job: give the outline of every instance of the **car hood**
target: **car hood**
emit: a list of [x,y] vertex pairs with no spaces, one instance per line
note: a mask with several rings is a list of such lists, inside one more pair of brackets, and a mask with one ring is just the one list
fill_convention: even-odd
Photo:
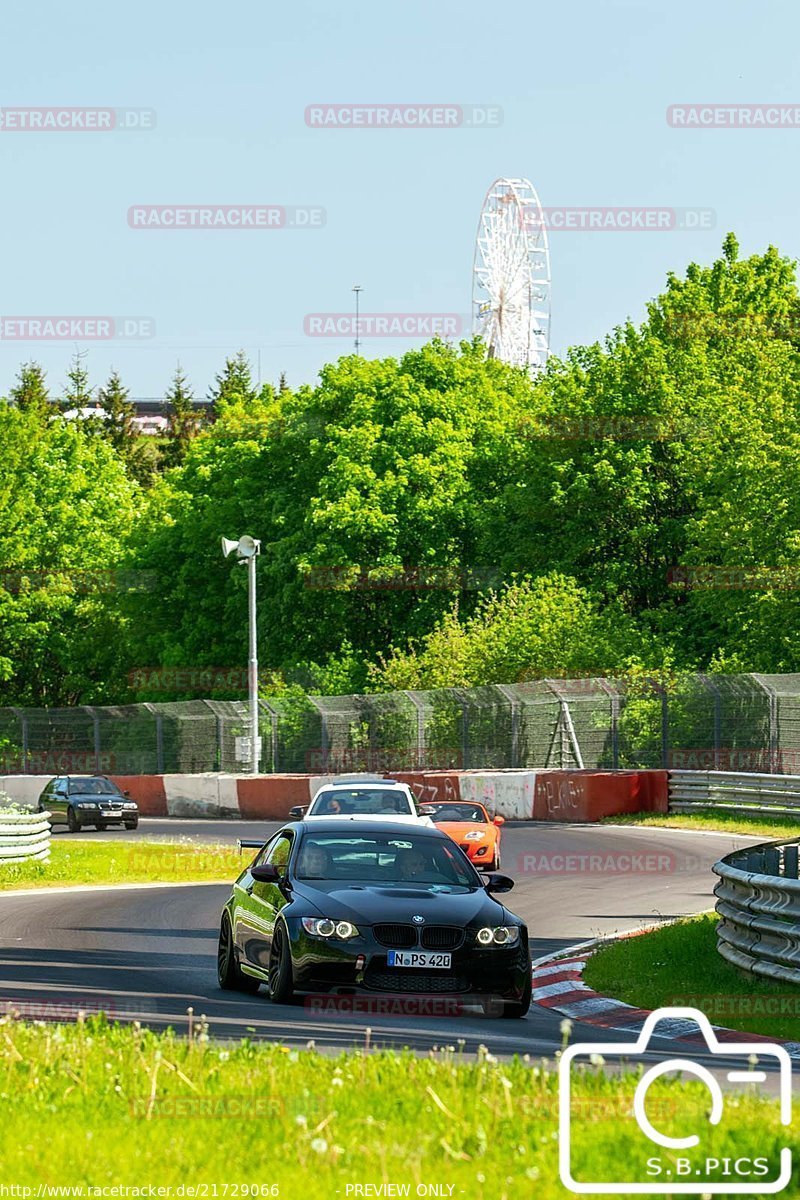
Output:
[[293,886],[296,899],[310,903],[320,914],[335,920],[347,920],[355,924],[368,925],[376,923],[410,923],[413,915],[424,916],[426,924],[466,925],[479,920],[492,924],[501,923],[504,908],[481,887],[457,893],[433,891],[423,887],[405,886],[387,887],[354,883],[297,881]]
[[496,835],[497,827],[493,825],[473,822],[439,822],[436,827],[447,833],[451,838],[458,839],[462,838],[469,832],[479,831],[484,834],[484,840],[491,841]]
[[118,802],[123,802],[127,799],[121,795],[115,794],[98,795],[95,793],[70,793],[68,797],[69,801],[76,800],[83,802],[94,802],[100,804]]

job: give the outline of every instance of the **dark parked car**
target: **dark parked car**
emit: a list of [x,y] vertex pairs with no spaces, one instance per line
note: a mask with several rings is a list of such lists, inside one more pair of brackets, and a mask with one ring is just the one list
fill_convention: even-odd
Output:
[[513,888],[513,880],[497,873],[481,877],[457,845],[443,831],[430,827],[336,817],[288,824],[267,842],[235,883],[222,913],[218,954],[218,976],[221,988],[255,992],[266,982],[272,1001],[288,1004],[295,992],[363,992],[401,994],[454,994],[514,1018],[527,1013],[531,998],[531,966],[527,926],[494,897]]
[[103,776],[64,776],[53,779],[44,789],[39,800],[39,811],[50,811],[52,824],[66,823],[71,833],[93,824],[97,829],[102,830],[113,824],[124,824],[126,829],[134,829],[138,826],[139,812],[137,804],[129,798],[129,792],[123,792],[110,780]]

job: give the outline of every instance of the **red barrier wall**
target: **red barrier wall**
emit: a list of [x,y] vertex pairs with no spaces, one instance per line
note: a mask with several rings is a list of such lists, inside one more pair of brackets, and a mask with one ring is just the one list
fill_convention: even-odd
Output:
[[645,811],[663,813],[668,812],[668,773],[659,770],[607,772],[547,770],[537,774],[533,816],[537,821],[594,822],[608,816]]
[[288,816],[290,807],[297,805],[309,805],[310,775],[285,775],[242,777],[237,778],[237,788],[240,814],[243,819],[285,820]]
[[164,817],[168,815],[166,796],[164,782],[161,776],[151,775],[117,776],[108,776],[120,789],[129,791],[132,799],[136,801],[139,806],[141,816],[152,817]]

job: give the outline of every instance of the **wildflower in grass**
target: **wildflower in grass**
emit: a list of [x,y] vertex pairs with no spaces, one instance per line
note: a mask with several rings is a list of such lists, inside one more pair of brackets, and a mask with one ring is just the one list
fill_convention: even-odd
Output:
[[328,1148],[328,1142],[323,1138],[319,1137],[313,1139],[310,1144],[310,1148],[315,1152],[319,1154],[323,1154],[327,1152]]

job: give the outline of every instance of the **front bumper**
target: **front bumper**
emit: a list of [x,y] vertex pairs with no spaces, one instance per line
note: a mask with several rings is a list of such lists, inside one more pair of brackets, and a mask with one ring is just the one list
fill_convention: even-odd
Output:
[[376,942],[371,929],[362,930],[360,937],[344,942],[311,937],[299,929],[290,930],[295,988],[301,992],[353,991],[394,995],[456,995],[478,999],[499,998],[516,1002],[523,998],[530,979],[530,961],[526,930],[521,928],[519,944],[511,947],[498,946],[484,947],[477,944],[473,934],[468,934],[462,945],[451,951],[451,969],[417,969],[389,967],[387,960],[388,948]]

